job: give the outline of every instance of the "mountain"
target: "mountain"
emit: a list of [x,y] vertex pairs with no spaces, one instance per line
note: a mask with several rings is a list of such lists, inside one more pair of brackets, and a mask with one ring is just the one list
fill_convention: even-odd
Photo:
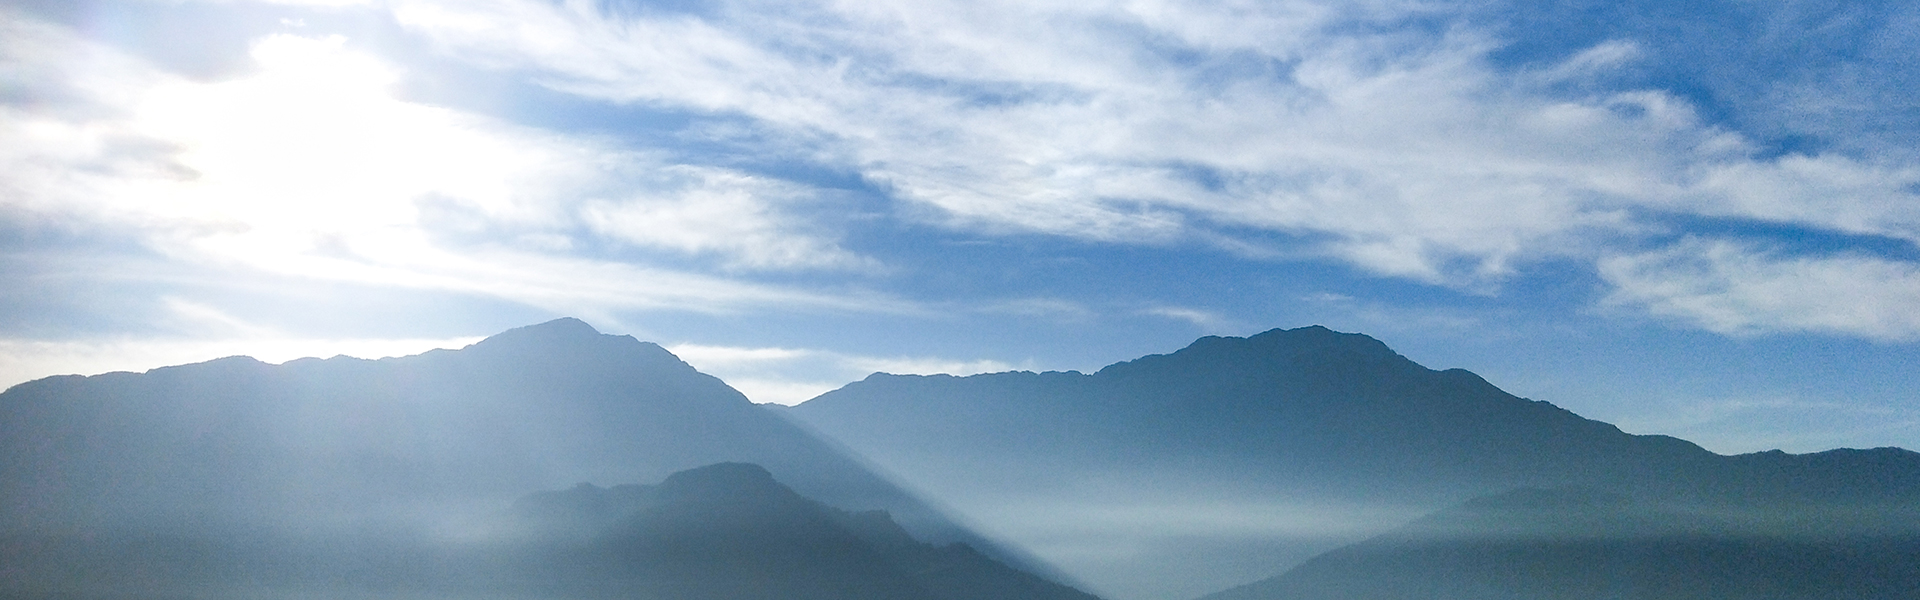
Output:
[[1098,600],[1091,596],[1008,567],[957,543],[941,546],[918,543],[881,511],[846,512],[800,496],[756,464],[722,463],[674,473],[655,486],[627,485],[604,488],[583,484],[562,492],[536,493],[470,524],[475,530],[462,538],[405,538],[368,531],[318,540],[310,537],[124,538],[110,548],[66,541],[36,546],[31,556],[14,557],[7,597],[152,598],[355,598],[717,600]]
[[806,496],[846,509],[885,510],[915,537],[935,543],[961,542],[1024,569],[1048,573],[1029,558],[986,540],[879,476],[834,446],[753,404],[719,380],[701,373],[656,345],[599,333],[579,320],[563,319],[501,333],[465,348],[391,359],[303,359],[273,366],[243,356],[136,373],[54,377],[21,384],[0,393],[0,531],[0,562],[75,540],[146,540],[162,547],[218,540],[361,540],[369,530],[399,541],[463,535],[473,521],[533,489],[555,489],[583,481],[650,481],[681,470],[721,462],[756,462]]
[[1001,373],[967,377],[875,375],[787,410],[786,414],[845,444],[997,533],[1060,565],[1105,595],[1124,599],[1191,597],[1270,576],[1320,553],[1384,533],[1393,527],[1476,497],[1521,488],[1582,487],[1717,510],[1751,510],[1798,517],[1808,527],[1831,529],[1910,528],[1912,507],[1920,505],[1920,454],[1897,449],[1844,450],[1808,455],[1768,453],[1723,457],[1673,437],[1632,435],[1543,402],[1514,397],[1468,371],[1426,369],[1367,336],[1310,327],[1242,337],[1206,337],[1177,352],[1114,364],[1094,373]]
[[1200,600],[1581,600],[1599,598],[1626,600],[1791,600],[1813,598],[1840,600],[1900,600],[1920,597],[1920,536],[1881,532],[1858,536],[1783,536],[1749,521],[1751,515],[1710,513],[1589,490],[1528,488],[1481,498],[1432,514],[1384,535],[1318,556],[1279,576],[1208,596]]
[[522,538],[545,539],[565,550],[538,552],[542,560],[530,561],[532,580],[590,582],[596,588],[620,587],[621,597],[730,600],[815,598],[842,600],[908,598],[936,600],[996,600],[1006,598],[1045,600],[1094,600],[1093,596],[1017,571],[957,543],[939,546],[917,542],[883,511],[848,512],[799,496],[755,464],[724,463],[673,474],[657,487],[623,486],[607,489],[586,486],[528,497],[514,507]]

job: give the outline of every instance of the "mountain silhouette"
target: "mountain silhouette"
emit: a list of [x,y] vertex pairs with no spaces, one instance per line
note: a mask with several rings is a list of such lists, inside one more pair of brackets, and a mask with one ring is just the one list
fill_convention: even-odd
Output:
[[578,486],[565,491],[536,493],[472,523],[475,532],[460,538],[404,537],[369,531],[323,538],[278,536],[166,537],[115,536],[108,545],[59,540],[34,546],[32,556],[12,557],[8,597],[247,598],[302,597],[599,600],[1098,600],[1091,596],[1009,567],[959,543],[937,546],[917,542],[881,511],[846,512],[800,496],[756,464],[722,463],[675,473],[658,485]]
[[465,348],[390,359],[303,359],[273,366],[242,356],[137,373],[53,377],[14,386],[0,395],[0,535],[0,571],[20,557],[105,539],[153,546],[147,555],[121,557],[132,562],[212,543],[221,547],[295,539],[364,544],[370,530],[400,546],[458,534],[476,520],[530,490],[559,488],[581,481],[653,481],[692,467],[722,462],[755,462],[801,493],[835,507],[884,511],[915,537],[936,544],[959,542],[1026,570],[1049,573],[1030,558],[980,537],[821,439],[755,405],[719,380],[701,373],[657,345],[600,333],[577,319],[562,319],[500,333]]
[[[1083,598],[1020,570],[1059,578],[1040,562],[964,527],[864,466],[871,463],[960,511],[992,537],[1014,541],[1118,600],[1190,598],[1222,589],[1228,598],[1383,597],[1418,589],[1445,590],[1444,598],[1552,597],[1542,590],[1583,590],[1599,597],[1684,598],[1690,590],[1726,590],[1726,598],[1906,598],[1920,521],[1920,454],[1893,448],[1720,456],[1673,437],[1631,435],[1548,404],[1512,396],[1467,371],[1425,369],[1371,338],[1314,327],[1198,340],[1187,348],[1082,373],[1005,373],[965,377],[875,375],[790,409],[757,406],[658,347],[565,319],[501,333],[466,348],[391,359],[304,359],[277,366],[237,357],[146,372],[45,378],[0,392],[0,598],[257,597],[342,594],[372,597],[583,597]],[[663,481],[659,485],[577,486],[579,482]],[[1596,579],[1580,563],[1618,576]]]
[[1751,515],[1706,513],[1593,490],[1527,488],[1474,500],[1430,515],[1379,537],[1323,554],[1281,575],[1205,597],[1200,600],[1580,600],[1596,598],[1627,600],[1788,600],[1810,598],[1894,600],[1920,597],[1920,537],[1883,532],[1847,537],[1784,536],[1748,521]]
[[1465,370],[1431,371],[1372,338],[1315,327],[1267,332],[1246,338],[1206,337],[1177,352],[1114,364],[1094,373],[1001,373],[966,377],[874,375],[786,411],[969,516],[1073,572],[1102,593],[1123,599],[1189,597],[1267,577],[1316,554],[1386,532],[1394,526],[1475,497],[1521,488],[1585,487],[1650,500],[1787,515],[1851,515],[1797,519],[1802,526],[1825,530],[1911,529],[1912,506],[1920,506],[1920,454],[1897,449],[1841,450],[1802,456],[1775,452],[1723,457],[1673,437],[1634,435],[1543,402],[1514,397]]
[[556,541],[561,551],[536,551],[534,560],[517,560],[526,581],[567,582],[571,592],[586,589],[589,595],[617,592],[620,597],[730,600],[814,598],[840,600],[878,599],[991,600],[1002,598],[1090,600],[1094,597],[1007,567],[958,543],[938,547],[914,540],[882,511],[847,512],[804,498],[778,482],[757,464],[724,463],[673,474],[658,486],[576,487],[570,490],[529,496],[514,507],[522,536]]

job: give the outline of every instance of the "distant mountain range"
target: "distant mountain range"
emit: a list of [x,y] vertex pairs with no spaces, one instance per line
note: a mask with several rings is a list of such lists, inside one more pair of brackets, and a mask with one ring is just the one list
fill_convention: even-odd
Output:
[[468,524],[476,530],[460,538],[397,536],[368,531],[319,537],[266,533],[209,535],[209,531],[138,535],[110,533],[99,539],[45,538],[12,541],[2,593],[11,598],[412,598],[698,600],[1094,600],[1098,598],[1012,568],[959,543],[937,546],[916,541],[883,511],[848,512],[804,498],[778,482],[763,467],[745,463],[722,463],[672,474],[658,485],[578,486],[565,491],[536,493],[518,501],[511,508]]
[[1702,600],[1905,599],[1920,596],[1920,536],[1898,530],[1853,532],[1849,535],[1788,535],[1754,526],[1750,515],[1720,514],[1585,489],[1526,489],[1479,498],[1425,517],[1381,536],[1320,555],[1282,575],[1208,596],[1200,600],[1590,600]]
[[1206,337],[1177,352],[1118,363],[1094,373],[1001,373],[967,377],[875,375],[802,404],[786,412],[861,453],[906,481],[1085,578],[1096,589],[1123,599],[1188,597],[1265,577],[1324,551],[1379,534],[1418,516],[1517,488],[1587,488],[1692,510],[1739,514],[1756,535],[1852,535],[1868,531],[1913,535],[1920,502],[1920,454],[1897,449],[1841,450],[1805,456],[1774,452],[1724,457],[1672,437],[1631,435],[1548,404],[1512,396],[1465,370],[1428,370],[1366,336],[1311,327],[1238,338]]
[[518,501],[513,511],[519,549],[531,541],[546,549],[514,562],[527,587],[552,586],[551,582],[586,582],[604,592],[616,587],[621,598],[744,600],[863,600],[870,599],[995,600],[1011,598],[1042,600],[1097,600],[1091,595],[1018,571],[958,543],[939,546],[918,542],[883,511],[846,512],[803,497],[777,482],[763,467],[743,463],[724,463],[673,474],[657,486],[619,486],[608,489],[583,484],[567,491],[538,494]]
[[[731,598],[1087,599],[1078,582],[1119,600],[1239,600],[1613,598],[1633,600],[1920,599],[1920,454],[1894,448],[1721,456],[1672,437],[1630,435],[1546,403],[1513,397],[1467,371],[1425,369],[1371,338],[1314,327],[1199,340],[1181,351],[1115,364],[1093,374],[1017,372],[965,377],[875,375],[792,408],[759,406],[656,346],[565,319],[502,333],[466,348],[391,359],[304,359],[275,366],[241,357],[135,373],[43,378],[0,394],[0,597]],[[916,492],[968,518],[965,527]]]
[[151,557],[244,545],[419,545],[422,540],[456,539],[522,494],[587,482],[656,481],[678,471],[724,461],[761,464],[783,483],[828,505],[853,510],[883,510],[919,540],[937,544],[961,543],[1023,569],[1055,577],[1049,568],[1014,549],[989,541],[863,467],[858,460],[756,405],[717,379],[700,373],[655,344],[599,333],[578,320],[563,319],[501,333],[461,350],[440,350],[394,359],[301,359],[277,366],[239,357],[140,373],[53,377],[15,386],[0,395],[0,507],[0,573],[22,557],[91,540],[113,540],[120,550],[148,544]]

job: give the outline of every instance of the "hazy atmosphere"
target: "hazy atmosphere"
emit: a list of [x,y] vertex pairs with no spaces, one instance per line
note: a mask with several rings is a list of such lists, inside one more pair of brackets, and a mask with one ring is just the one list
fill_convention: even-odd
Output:
[[1915,3],[1814,1],[892,2],[477,0],[0,0],[0,387],[56,374],[147,369],[244,353],[273,363],[301,357],[408,355],[567,315],[657,344],[760,402],[795,404],[871,374],[1083,370],[1183,347],[1197,338],[1315,325],[1371,335],[1427,368],[1468,368],[1504,390],[1642,433],[1674,434],[1721,453],[1920,444],[1920,20]]

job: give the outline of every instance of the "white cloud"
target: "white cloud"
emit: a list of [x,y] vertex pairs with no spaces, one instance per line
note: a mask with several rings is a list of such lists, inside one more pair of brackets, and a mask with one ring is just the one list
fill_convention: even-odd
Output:
[[1684,100],[1654,89],[1570,96],[1563,88],[1639,60],[1661,60],[1630,41],[1607,40],[1556,65],[1512,75],[1496,72],[1486,57],[1498,45],[1467,25],[1430,35],[1392,27],[1348,27],[1355,22],[1388,24],[1435,9],[1426,3],[1071,3],[869,2],[817,6],[778,2],[725,3],[708,15],[605,15],[587,2],[451,2],[412,0],[395,11],[404,24],[435,39],[448,53],[545,73],[554,88],[589,96],[739,115],[818,145],[810,150],[889,187],[900,199],[931,208],[934,222],[984,231],[1025,231],[1120,243],[1199,241],[1257,256],[1277,254],[1245,230],[1302,235],[1316,252],[1378,273],[1478,291],[1491,291],[1529,261],[1558,256],[1592,257],[1606,242],[1647,229],[1634,215],[1675,213],[1755,219],[1920,241],[1920,167],[1831,154],[1759,158],[1743,136],[1703,122]]
[[1745,244],[1723,240],[1691,239],[1657,251],[1604,258],[1599,265],[1600,275],[1616,289],[1604,300],[1609,305],[1630,306],[1716,332],[1735,335],[1781,332],[1813,332],[1848,335],[1888,341],[1920,340],[1920,265],[1863,255],[1791,256]]
[[[1109,241],[1156,242],[1223,234],[1235,227],[1332,234],[1324,252],[1384,274],[1466,287],[1500,279],[1529,257],[1555,253],[1590,230],[1616,231],[1627,206],[1779,219],[1857,230],[1906,230],[1913,217],[1910,171],[1829,156],[1750,160],[1739,137],[1702,124],[1682,101],[1650,90],[1590,98],[1556,98],[1532,85],[1587,76],[1639,57],[1639,48],[1622,40],[1602,43],[1543,75],[1505,79],[1486,64],[1490,43],[1466,29],[1440,38],[1340,32],[1351,18],[1388,20],[1426,7],[1385,3],[1361,11],[1311,1],[1218,7],[1179,3],[1104,5],[1014,3],[988,10],[973,3],[863,3],[812,8],[780,3],[738,4],[718,18],[605,16],[586,3],[444,3],[421,0],[398,9],[404,23],[437,39],[450,52],[548,72],[558,89],[618,100],[662,103],[750,116],[765,125],[818,137],[827,152],[909,200],[937,207],[952,226],[1031,231]],[[1839,198],[1843,211],[1781,208],[1815,198]],[[1154,53],[1152,43],[1175,43],[1198,54],[1182,61]],[[1213,173],[1211,185],[1191,175],[1195,168]]]
[[[665,252],[666,265],[708,257],[727,267],[752,269],[873,268],[872,261],[840,248],[829,233],[788,213],[783,206],[817,199],[807,187],[706,166],[681,165],[591,139],[565,136],[393,98],[388,89],[400,74],[396,67],[349,48],[344,39],[272,35],[252,46],[258,72],[220,82],[202,82],[175,77],[58,27],[9,14],[0,24],[0,70],[26,94],[47,97],[0,105],[0,206],[20,218],[74,230],[125,231],[177,261],[303,277],[490,295],[586,317],[624,308],[687,308],[718,311],[768,303],[894,311],[902,305],[888,298],[836,296],[699,274],[691,270],[601,260],[573,254],[582,234]],[[460,241],[480,237],[502,240],[478,246]]]
[[1731,161],[1701,167],[1698,189],[1714,198],[1702,206],[1699,212],[1805,224],[1835,231],[1892,237],[1920,243],[1920,196],[1913,191],[1920,188],[1920,165],[1871,164],[1832,156],[1787,155],[1771,162]]
[[162,325],[174,330],[198,332],[207,337],[245,338],[260,339],[286,336],[272,330],[236,317],[213,306],[177,297],[166,297],[161,299],[167,314]]
[[1225,318],[1211,312],[1197,309],[1171,306],[1164,306],[1146,309],[1140,312],[1144,314],[1159,316],[1188,322],[1194,325],[1211,332],[1223,331],[1227,329],[1229,324]]
[[1624,66],[1644,57],[1646,52],[1638,44],[1628,40],[1610,40],[1591,47],[1558,64],[1534,74],[1544,83],[1554,83],[1583,80],[1595,74],[1608,72]]
[[780,212],[781,205],[803,203],[816,193],[808,187],[712,168],[677,165],[656,169],[655,177],[672,183],[660,186],[666,190],[618,200],[596,200],[586,203],[581,211],[587,225],[596,232],[637,245],[674,250],[690,254],[716,254],[725,257],[729,266],[754,269],[806,267],[877,268],[876,262],[840,248],[830,240],[794,232],[796,218]]
[[[1760,158],[1749,139],[1703,121],[1683,99],[1657,90],[1566,92],[1634,61],[1667,60],[1628,40],[1607,40],[1554,65],[1508,74],[1491,66],[1492,35],[1461,24],[1436,33],[1396,25],[1438,10],[1428,2],[875,2],[812,4],[749,0],[712,5],[699,16],[662,11],[614,12],[586,0],[394,0],[380,5],[453,58],[524,73],[564,93],[715,115],[764,136],[765,148],[855,173],[905,201],[899,215],[980,232],[1032,232],[1112,243],[1202,243],[1254,257],[1326,256],[1376,273],[1490,294],[1534,260],[1612,255],[1606,245],[1658,225],[1643,215],[1679,214],[1752,219],[1920,242],[1920,167],[1889,158],[1822,154]],[[872,271],[885,266],[840,245],[842,222],[813,214],[834,199],[803,185],[395,100],[385,91],[397,70],[333,40],[274,35],[256,47],[261,72],[219,84],[180,80],[26,18],[6,19],[7,72],[30,89],[81,100],[6,106],[0,156],[7,207],[47,220],[96,219],[132,224],[181,257],[474,291],[576,312],[693,302],[721,310],[744,303],[797,302],[848,307],[900,306],[884,298],[831,297],[660,268],[607,263],[573,254],[603,242],[737,274],[798,269]],[[447,241],[461,233],[492,236],[502,264],[541,265],[565,274],[628,277],[624,284],[584,283],[461,260]]]

